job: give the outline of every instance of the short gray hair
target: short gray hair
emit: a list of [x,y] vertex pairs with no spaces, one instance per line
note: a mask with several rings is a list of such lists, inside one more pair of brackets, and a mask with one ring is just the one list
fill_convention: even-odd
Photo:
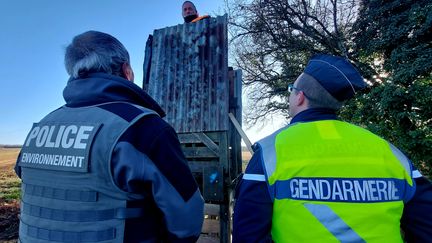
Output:
[[317,80],[310,75],[305,73],[302,73],[297,83],[297,88],[302,91],[303,91],[305,95],[309,102],[309,108],[327,108],[335,110],[339,110],[344,103],[339,101],[330,94]]
[[123,44],[111,35],[96,31],[88,31],[74,37],[71,44],[66,47],[65,60],[64,60],[67,73],[73,78],[78,78],[90,72],[102,72],[122,77],[124,77],[122,67],[124,63],[130,63],[129,54]]

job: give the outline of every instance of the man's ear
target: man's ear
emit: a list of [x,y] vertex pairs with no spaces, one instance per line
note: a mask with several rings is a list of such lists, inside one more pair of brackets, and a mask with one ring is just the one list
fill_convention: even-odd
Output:
[[131,64],[124,62],[126,63],[123,63],[122,67],[122,71],[127,80],[132,81],[133,83],[134,79],[134,74],[132,69],[130,65]]
[[298,91],[298,93],[296,97],[297,104],[298,106],[307,105],[307,100],[305,95],[303,91]]

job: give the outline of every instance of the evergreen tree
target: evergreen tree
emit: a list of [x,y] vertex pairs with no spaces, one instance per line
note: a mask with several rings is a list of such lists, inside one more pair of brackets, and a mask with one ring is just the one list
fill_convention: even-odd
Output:
[[381,74],[368,77],[376,80],[369,92],[349,104],[341,114],[345,118],[363,126],[389,140],[407,154],[425,175],[431,176],[432,152],[432,2],[428,0],[403,1],[397,0],[390,1],[376,0],[362,2],[359,17],[354,28],[356,49],[362,59],[368,62],[370,66],[374,66],[375,74]]

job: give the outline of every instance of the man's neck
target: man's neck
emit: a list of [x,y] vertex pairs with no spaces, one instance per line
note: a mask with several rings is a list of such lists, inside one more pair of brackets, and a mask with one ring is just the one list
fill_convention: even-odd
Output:
[[298,113],[293,117],[290,123],[291,124],[298,122],[308,122],[322,120],[337,120],[338,118],[336,114],[336,111],[331,109],[325,108],[309,108]]

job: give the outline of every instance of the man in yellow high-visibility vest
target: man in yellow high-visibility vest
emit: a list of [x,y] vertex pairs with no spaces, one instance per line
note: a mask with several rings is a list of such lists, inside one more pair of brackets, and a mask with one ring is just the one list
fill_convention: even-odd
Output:
[[366,87],[364,80],[355,67],[345,58],[320,54],[312,57],[303,72],[294,83],[288,86],[289,95],[289,111],[292,118],[290,124],[258,142],[254,146],[255,152],[236,190],[236,202],[234,210],[233,242],[404,242],[432,242],[432,185],[412,164],[410,160],[397,148],[387,141],[360,127],[338,120],[336,113],[345,101],[353,97],[357,91]]

